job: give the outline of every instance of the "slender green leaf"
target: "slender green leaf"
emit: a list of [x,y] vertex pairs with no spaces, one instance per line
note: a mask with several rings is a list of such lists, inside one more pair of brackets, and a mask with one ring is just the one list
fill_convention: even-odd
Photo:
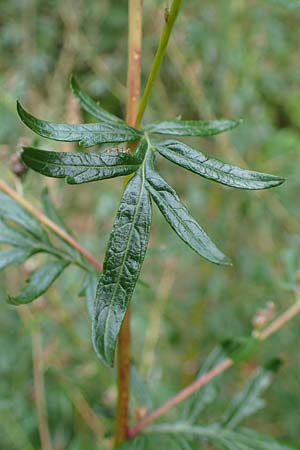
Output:
[[113,143],[135,141],[139,139],[142,135],[142,133],[129,126],[115,123],[111,124],[103,123],[79,124],[63,124],[53,123],[35,118],[34,116],[24,110],[18,102],[17,109],[20,117],[23,122],[36,133],[44,137],[55,140],[69,142],[79,142],[80,147],[89,147],[97,144],[108,143]]
[[14,246],[21,247],[32,247],[36,248],[37,244],[37,241],[36,241],[28,235],[10,226],[0,219],[0,243],[7,244]]
[[[201,389],[196,392],[186,403],[185,408],[182,415],[182,420],[191,423],[195,423],[199,418],[201,414],[209,404],[213,403],[216,399],[219,391],[220,376],[214,378],[211,382],[207,384]],[[216,347],[209,355],[203,364],[198,374],[197,378],[199,379],[207,373],[214,368],[226,358],[226,354],[221,347]]]
[[259,410],[265,407],[265,400],[261,396],[264,391],[270,386],[273,376],[273,370],[266,368],[258,368],[246,382],[241,392],[238,393],[226,410],[221,421],[224,428],[234,429],[247,417],[253,414]]
[[231,187],[251,190],[264,189],[274,187],[283,183],[284,179],[273,175],[247,170],[223,162],[205,155],[201,152],[177,141],[165,141],[156,146],[159,153],[169,160],[188,170],[214,181]]
[[181,136],[195,136],[206,137],[218,134],[236,127],[243,121],[239,120],[221,119],[219,120],[203,121],[183,120],[167,121],[146,125],[144,128],[144,130],[150,133],[159,134],[163,134]]
[[113,365],[114,355],[117,337],[142,266],[148,243],[151,221],[151,203],[149,195],[145,188],[144,169],[143,166],[129,182],[123,195],[109,241],[104,261],[103,272],[100,278],[97,291],[93,324],[93,343],[97,354],[106,364]]
[[72,232],[67,226],[63,220],[58,213],[50,197],[48,188],[44,188],[41,195],[43,207],[46,215],[61,228],[67,232],[68,234],[72,234]]
[[146,186],[162,214],[173,229],[183,241],[199,254],[214,263],[226,265],[230,264],[230,260],[219,250],[200,226],[190,214],[181,202],[174,189],[170,187],[167,183],[158,173],[154,167],[154,157],[152,152],[148,157],[146,171]]
[[248,429],[241,428],[235,431],[225,428],[221,428],[216,425],[206,427],[194,426],[184,423],[179,422],[171,424],[154,425],[148,428],[148,432],[157,436],[159,433],[169,436],[170,434],[194,437],[215,446],[218,450],[294,450],[289,446],[279,442],[269,437],[260,434]]
[[145,407],[148,413],[154,409],[154,403],[152,394],[150,391],[149,387],[143,378],[141,374],[134,363],[131,366],[131,377],[130,375],[131,383],[131,388],[133,396],[135,399],[138,407]]
[[38,172],[49,177],[62,178],[66,177],[67,184],[78,184],[120,176],[128,175],[136,171],[139,167],[139,162],[132,156],[124,152],[119,152],[115,150],[98,153],[64,152],[55,152],[42,150],[30,147],[25,147],[22,154],[22,158],[26,165]]
[[40,238],[44,238],[45,232],[42,227],[39,221],[37,220],[28,212],[20,205],[14,200],[7,195],[0,191],[0,217],[6,220],[11,220],[20,225],[28,232],[33,235]]
[[94,272],[87,272],[84,278],[83,285],[83,286],[79,294],[82,298],[84,296],[86,300],[86,304],[87,306],[88,312],[91,318],[93,318],[94,314],[94,306],[96,294],[97,285],[98,285],[99,274],[98,274]]
[[57,260],[41,266],[38,270],[33,273],[27,281],[27,285],[18,296],[14,297],[9,297],[8,300],[9,303],[15,305],[26,304],[31,302],[45,293],[51,285],[58,277],[68,265],[68,263],[62,260]]
[[82,91],[78,83],[73,76],[71,79],[71,87],[75,96],[79,100],[80,104],[85,111],[92,115],[100,121],[105,123],[110,124],[114,122],[126,125],[124,121],[116,116],[108,112],[104,109],[86,93]]
[[0,270],[4,269],[6,267],[11,264],[23,263],[26,260],[31,256],[33,255],[34,251],[34,249],[30,248],[13,248],[6,250],[0,251]]

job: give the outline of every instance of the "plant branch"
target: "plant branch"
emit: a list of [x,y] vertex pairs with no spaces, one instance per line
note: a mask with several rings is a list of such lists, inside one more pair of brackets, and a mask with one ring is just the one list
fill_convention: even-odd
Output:
[[164,57],[169,40],[176,20],[182,4],[182,0],[173,0],[173,2],[170,9],[165,16],[165,24],[154,60],[152,66],[146,85],[141,102],[139,108],[135,124],[136,128],[140,126],[143,116],[149,100],[150,95],[152,90]]
[[50,219],[44,214],[32,205],[20,195],[15,191],[4,181],[0,179],[0,190],[4,192],[16,201],[25,209],[29,212],[48,228],[67,242],[87,259],[98,271],[102,272],[102,263],[98,262],[96,258],[87,250],[83,247],[71,236]]
[[[130,428],[127,435],[132,438],[147,426],[159,417],[163,415],[175,406],[187,398],[207,384],[217,376],[225,371],[230,367],[234,365],[234,361],[230,358],[226,358],[214,368],[202,376],[194,382],[179,392],[179,393],[169,400],[163,405],[147,416],[135,425]],[[300,298],[299,298],[292,306],[276,319],[260,333],[255,333],[255,335],[260,341],[264,341],[270,337],[298,314],[300,313]]]
[[[135,126],[140,99],[141,73],[142,26],[143,12],[142,8],[143,4],[143,0],[129,0],[128,23],[128,62],[127,85],[127,106],[126,119],[130,126]],[[117,389],[118,391],[116,417],[116,424],[115,445],[117,446],[127,439],[129,410],[130,382],[130,343],[131,339],[130,320],[131,316],[129,306],[123,321],[118,339],[117,372]],[[130,177],[125,177],[124,184],[124,189]],[[129,147],[133,152],[135,148],[130,145]]]

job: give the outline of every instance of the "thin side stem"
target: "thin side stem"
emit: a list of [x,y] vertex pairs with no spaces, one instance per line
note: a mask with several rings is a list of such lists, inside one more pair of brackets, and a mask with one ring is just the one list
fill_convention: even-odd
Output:
[[4,192],[16,201],[25,209],[28,211],[42,223],[56,234],[62,238],[67,242],[87,259],[95,267],[101,272],[103,267],[101,262],[98,262],[96,258],[87,250],[78,243],[75,239],[62,229],[55,223],[51,220],[44,214],[32,205],[20,195],[15,191],[4,181],[0,179],[0,190]]
[[148,103],[149,99],[151,93],[165,54],[166,50],[173,28],[181,7],[182,0],[173,0],[170,10],[165,16],[165,23],[159,44],[152,66],[138,111],[137,117],[135,125],[138,127],[140,126],[144,113]]
[[[126,120],[129,125],[135,126],[140,99],[141,73],[141,63],[143,4],[143,0],[129,0],[128,23],[128,63],[127,86],[128,91]],[[130,381],[130,343],[131,339],[130,320],[131,316],[130,311],[130,306],[128,308],[122,324],[118,340],[117,371],[118,380],[117,385],[118,392],[116,416],[116,424],[115,445],[117,446],[127,439],[129,411]],[[124,184],[125,187],[130,177],[126,177]]]
[[[218,365],[191,384],[182,390],[163,405],[147,416],[128,430],[128,435],[131,439],[135,436],[147,426],[159,417],[163,415],[175,406],[209,383],[211,380],[225,371],[230,367],[234,365],[234,361],[230,358],[226,358]],[[270,337],[296,316],[296,315],[300,313],[300,297],[292,306],[276,319],[257,336],[260,341],[264,341]]]

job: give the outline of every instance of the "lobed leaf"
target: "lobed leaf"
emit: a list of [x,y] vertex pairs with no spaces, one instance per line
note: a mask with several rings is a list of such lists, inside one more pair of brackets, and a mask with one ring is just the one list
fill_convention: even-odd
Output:
[[157,134],[163,134],[179,136],[195,136],[206,137],[218,134],[235,128],[243,121],[239,120],[221,119],[219,120],[203,121],[183,120],[165,121],[157,123],[150,124],[145,126],[144,130],[150,133]]
[[210,261],[219,264],[228,265],[231,261],[219,250],[181,202],[174,189],[170,187],[167,183],[158,173],[154,167],[154,157],[152,152],[148,158],[146,165],[146,186],[155,202],[163,215],[169,224],[181,239],[189,246],[199,254]]
[[272,175],[243,169],[237,166],[231,165],[205,155],[201,152],[188,146],[181,142],[175,141],[166,141],[156,145],[156,148],[162,156],[176,164],[203,177],[231,187],[237,188],[254,190],[270,188],[282,184],[285,180],[282,178]]
[[111,124],[105,123],[75,124],[65,124],[53,123],[39,119],[24,110],[18,101],[17,106],[18,113],[22,121],[31,129],[36,133],[44,137],[58,141],[71,142],[79,142],[80,147],[88,147],[104,143],[112,143],[136,141],[142,136],[142,133],[126,124],[112,123]]
[[52,262],[45,264],[33,273],[27,281],[27,285],[17,297],[8,297],[8,303],[15,305],[27,304],[31,302],[45,293],[52,284],[69,264],[62,260],[57,260]]
[[129,182],[124,192],[109,241],[104,261],[103,272],[100,278],[97,290],[92,334],[94,347],[97,354],[106,364],[113,365],[116,343],[120,328],[140,272],[147,248],[151,222],[151,202],[148,192],[145,188],[145,181],[144,168],[143,166]]
[[247,417],[253,414],[265,406],[265,401],[261,396],[264,391],[269,387],[272,381],[274,371],[272,366],[264,368],[262,367],[257,369],[246,382],[241,392],[237,394],[225,412],[221,421],[222,425],[227,428],[233,429],[243,421]]
[[72,75],[71,80],[71,87],[74,94],[78,100],[83,109],[96,118],[101,122],[105,123],[110,124],[114,122],[121,124],[126,125],[126,122],[114,115],[110,113],[104,109],[86,93],[82,91],[79,85],[74,77]]
[[126,175],[136,172],[140,165],[138,160],[129,154],[115,150],[98,153],[64,152],[57,152],[41,150],[36,148],[28,147],[24,147],[22,155],[22,160],[32,169],[46,176],[58,178],[66,178],[67,183],[72,184],[78,184]]

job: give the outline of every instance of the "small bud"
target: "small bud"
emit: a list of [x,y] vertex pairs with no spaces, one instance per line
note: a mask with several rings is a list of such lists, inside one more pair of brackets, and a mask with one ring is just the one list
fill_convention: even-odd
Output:
[[21,158],[21,153],[22,152],[18,151],[14,153],[11,158],[10,165],[11,170],[18,178],[22,178],[25,174],[27,172],[28,168],[24,163]]

